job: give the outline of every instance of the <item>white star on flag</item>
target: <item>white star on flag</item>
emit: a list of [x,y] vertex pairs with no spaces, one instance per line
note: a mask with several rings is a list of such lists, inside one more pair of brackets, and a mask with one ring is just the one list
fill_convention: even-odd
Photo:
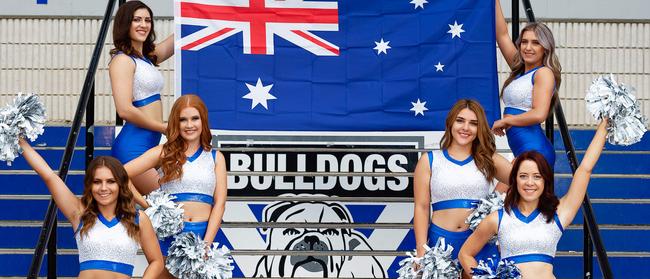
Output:
[[437,62],[439,63],[436,65],[434,65],[436,69],[436,72],[440,71],[442,72],[445,70],[443,69],[445,65],[441,64],[441,62]]
[[384,42],[383,38],[381,38],[380,42],[375,42],[376,46],[373,49],[377,50],[377,55],[381,54],[382,52],[385,54],[387,54],[387,50],[391,48],[389,45],[390,41],[388,41]]
[[413,8],[416,9],[419,7],[423,9],[424,9],[424,4],[428,3],[428,1],[426,0],[413,0],[409,3],[414,4],[415,7]]
[[251,109],[254,109],[260,103],[264,108],[268,110],[267,101],[273,99],[278,99],[269,93],[273,85],[272,84],[265,86],[262,83],[260,78],[258,78],[256,85],[245,83],[250,92],[241,98],[252,100]]
[[452,35],[452,39],[455,37],[461,37],[461,33],[466,31],[462,29],[463,25],[464,24],[460,24],[460,25],[455,21],[453,25],[449,24],[447,25],[451,28],[450,29],[447,33],[451,33]]
[[425,107],[426,103],[427,102],[421,102],[419,98],[418,98],[416,103],[412,102],[410,103],[414,106],[410,109],[410,111],[414,111],[415,115],[413,116],[417,116],[418,114],[422,114],[420,115],[424,116],[424,111],[425,111],[429,110]]

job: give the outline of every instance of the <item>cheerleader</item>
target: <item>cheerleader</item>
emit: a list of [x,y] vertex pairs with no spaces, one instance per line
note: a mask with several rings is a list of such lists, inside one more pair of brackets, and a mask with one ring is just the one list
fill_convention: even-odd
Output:
[[[165,144],[154,147],[124,166],[131,177],[136,176],[152,168],[160,168],[160,188],[176,197],[174,201],[183,204],[185,222],[183,232],[193,232],[209,244],[213,242],[222,221],[227,195],[227,177],[224,157],[221,152],[212,149],[212,138],[208,123],[207,108],[197,95],[184,95],[177,99],[171,110],[166,132],[167,140]],[[163,256],[167,256],[168,249],[173,241],[173,236],[159,241]],[[168,278],[173,278],[168,272],[164,272]]]
[[128,186],[128,176],[121,163],[114,158],[106,156],[97,157],[91,162],[86,170],[84,181],[84,190],[81,198],[77,198],[46,162],[24,139],[20,139],[19,143],[24,152],[24,157],[29,164],[44,181],[58,207],[75,229],[75,237],[79,253],[80,271],[78,278],[131,278],[137,253],[140,245],[149,263],[142,278],[158,278],[163,269],[163,258],[160,252],[155,233],[148,217],[142,211],[136,211],[133,196]]
[[537,151],[543,155],[552,168],[555,162],[555,154],[553,146],[546,137],[540,125],[547,117],[551,109],[561,81],[561,66],[555,52],[555,44],[552,32],[547,26],[541,23],[530,23],[522,30],[518,40],[514,44],[508,34],[507,26],[500,5],[500,1],[496,1],[496,37],[499,48],[502,54],[512,71],[503,86],[502,97],[505,106],[503,119],[494,122],[492,129],[495,134],[499,136],[507,135],[507,139],[511,150],[517,156],[526,151],[533,150]]
[[602,121],[599,126],[574,176],[567,194],[558,200],[554,193],[553,174],[549,164],[540,153],[533,151],[523,153],[514,161],[509,180],[511,186],[508,190],[504,208],[489,215],[478,227],[461,248],[459,259],[467,275],[477,264],[476,256],[492,236],[497,235],[502,258],[513,262],[520,270],[522,278],[534,278],[547,279],[554,278],[552,265],[558,243],[565,228],[570,225],[580,207],[586,192],[591,173],[602,151],[606,138],[606,129],[607,121]]
[[[511,166],[509,162],[496,152],[494,137],[491,132],[483,108],[474,100],[459,100],[451,109],[447,115],[445,132],[441,140],[441,150],[429,152],[419,160],[415,170],[414,185],[414,228],[418,257],[424,254],[423,244],[434,245],[438,238],[444,237],[446,242],[454,248],[452,256],[456,260],[460,248],[471,232],[465,221],[479,200],[486,197],[493,187],[493,178],[506,182]],[[482,256],[492,257],[499,253],[493,244],[482,251]],[[502,192],[506,189],[497,189]]]
[[[110,52],[112,59],[109,65],[109,69],[113,98],[118,115],[126,121],[121,131],[112,144],[112,155],[118,159],[124,164],[141,155],[146,151],[158,145],[166,126],[162,121],[162,107],[160,93],[164,84],[163,76],[156,67],[173,55],[173,36],[169,37],[158,45],[154,44],[155,38],[153,14],[150,8],[140,1],[129,1],[120,6],[116,14],[113,27],[113,35],[114,47]],[[146,194],[159,187],[156,170],[150,169],[137,176],[131,177],[133,183],[139,192]],[[136,197],[139,204],[144,204],[140,197]]]

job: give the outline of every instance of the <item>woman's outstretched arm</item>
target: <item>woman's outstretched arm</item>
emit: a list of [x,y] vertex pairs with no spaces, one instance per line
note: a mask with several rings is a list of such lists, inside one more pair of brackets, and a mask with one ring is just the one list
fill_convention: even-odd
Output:
[[511,69],[514,67],[517,50],[508,33],[507,26],[502,10],[500,3],[500,0],[495,0],[496,4],[495,11],[496,38],[498,46],[504,58],[508,64]]
[[475,258],[475,257],[492,237],[497,234],[499,221],[498,212],[493,212],[482,221],[477,228],[464,243],[459,252],[458,258],[467,277],[471,278],[471,270],[479,265]]
[[214,200],[215,202],[209,217],[207,230],[204,239],[207,243],[211,244],[214,240],[222,222],[227,198],[227,175],[225,158],[221,152],[217,151],[216,154],[215,169],[216,183],[214,195]]
[[164,268],[164,263],[163,258],[155,232],[147,215],[141,210],[139,213],[140,240],[140,244],[147,260],[148,265],[143,274],[143,279],[150,279],[159,278]]
[[23,151],[23,155],[28,163],[41,178],[43,180],[57,205],[64,215],[70,222],[73,228],[78,228],[83,207],[80,201],[55,172],[50,167],[47,163],[31,146],[25,139],[20,139],[19,144]]
[[558,207],[557,212],[563,227],[567,227],[574,218],[578,210],[581,205],[585,195],[592,171],[597,162],[605,144],[607,133],[606,127],[608,122],[607,120],[603,120],[599,125],[593,138],[578,168],[574,174],[570,187],[566,195],[561,198]]

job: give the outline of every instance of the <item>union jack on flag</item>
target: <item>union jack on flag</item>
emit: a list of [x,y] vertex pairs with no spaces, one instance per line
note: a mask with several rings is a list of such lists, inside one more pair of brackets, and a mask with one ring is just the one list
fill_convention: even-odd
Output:
[[197,94],[207,103],[212,128],[228,130],[345,131],[443,130],[446,113],[456,100],[462,98],[476,98],[484,107],[490,122],[500,117],[494,29],[494,0],[225,0],[175,0],[176,30],[176,94]]
[[243,38],[244,54],[274,54],[274,39],[275,35],[320,56],[339,55],[339,47],[317,36],[309,31],[338,31],[338,10],[336,2],[291,0],[193,0],[180,2],[180,15],[181,23],[198,26],[206,26],[202,30],[181,38],[181,50],[199,50],[241,32]]

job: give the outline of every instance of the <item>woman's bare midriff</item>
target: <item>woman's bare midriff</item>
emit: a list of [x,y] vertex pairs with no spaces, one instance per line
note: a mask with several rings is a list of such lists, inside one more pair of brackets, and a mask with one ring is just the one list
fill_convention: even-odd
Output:
[[458,232],[465,231],[469,229],[469,225],[465,223],[466,218],[472,213],[471,209],[457,208],[452,209],[438,210],[433,213],[431,219],[433,224],[446,230],[453,232]]
[[183,204],[184,214],[184,221],[193,222],[202,222],[208,220],[212,209],[212,206],[209,204],[201,202],[180,202]]
[[124,274],[110,271],[98,270],[85,270],[80,272],[78,278],[81,279],[126,279],[130,278],[130,277]]
[[162,105],[161,101],[154,101],[154,102],[138,108],[143,113],[152,120],[159,121],[157,122],[162,122]]
[[522,279],[555,279],[553,272],[553,266],[550,264],[542,262],[528,262],[526,263],[522,263],[515,265],[519,268],[522,275]]

